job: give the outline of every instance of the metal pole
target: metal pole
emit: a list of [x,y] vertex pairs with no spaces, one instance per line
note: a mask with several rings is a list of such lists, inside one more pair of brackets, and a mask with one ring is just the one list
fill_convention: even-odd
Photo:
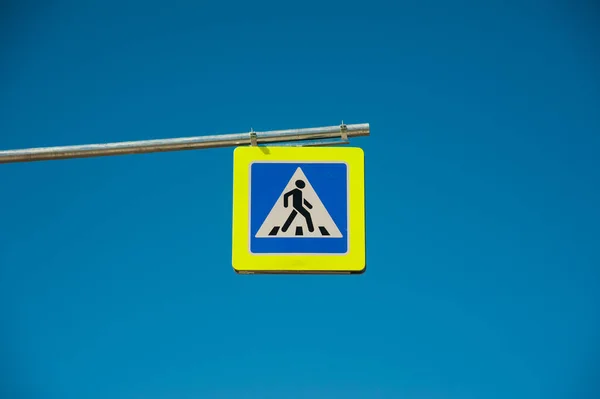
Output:
[[107,156],[200,149],[249,145],[268,144],[300,141],[342,138],[338,141],[314,143],[308,145],[348,144],[347,137],[369,136],[370,128],[368,123],[344,125],[342,121],[340,126],[335,126],[256,132],[216,135],[199,136],[191,137],[96,144],[24,149],[0,151],[0,163],[11,163]]

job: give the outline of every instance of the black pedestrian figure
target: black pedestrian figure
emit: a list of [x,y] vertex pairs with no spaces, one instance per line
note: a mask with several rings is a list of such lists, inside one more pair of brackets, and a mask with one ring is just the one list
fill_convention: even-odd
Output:
[[313,233],[314,228],[310,212],[303,206],[306,205],[310,210],[314,207],[305,199],[303,199],[303,194],[301,190],[306,186],[305,182],[302,180],[296,180],[295,184],[297,188],[292,189],[284,195],[284,207],[288,208],[288,198],[292,195],[292,204],[293,210],[284,224],[282,228],[283,233],[287,231],[297,214],[300,213],[306,220],[309,231]]

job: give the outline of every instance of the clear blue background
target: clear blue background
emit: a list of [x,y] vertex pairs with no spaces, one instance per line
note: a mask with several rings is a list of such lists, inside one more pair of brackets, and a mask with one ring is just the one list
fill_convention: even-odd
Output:
[[352,141],[366,151],[368,271],[360,276],[239,276],[231,268],[232,149],[0,165],[0,398],[460,398],[600,398],[600,187],[600,91],[599,10],[596,2],[545,1],[279,2],[247,2],[49,1],[3,1],[0,16],[0,148],[7,149],[224,133],[369,122],[372,136]]
[[[346,163],[298,163],[254,162],[249,169],[250,177],[250,251],[257,253],[331,253],[343,254],[348,251],[348,242],[348,169]],[[275,237],[259,238],[254,237],[259,230],[299,166],[342,235],[340,238],[311,238],[307,237],[299,238],[279,238]],[[319,221],[313,216],[314,228],[319,229]],[[295,222],[303,219],[303,215],[297,214]],[[313,203],[313,208],[318,205]]]

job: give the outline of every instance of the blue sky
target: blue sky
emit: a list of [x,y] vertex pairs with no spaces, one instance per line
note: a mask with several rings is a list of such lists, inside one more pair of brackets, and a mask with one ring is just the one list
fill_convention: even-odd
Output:
[[427,2],[221,2],[91,2],[5,2],[0,17],[0,149],[8,149],[278,129],[370,122],[372,136],[352,141],[366,151],[367,273],[357,276],[240,276],[231,267],[232,149],[0,165],[0,396],[8,398],[485,398],[590,398],[599,396],[600,339],[599,203],[600,93],[597,6],[554,1]]

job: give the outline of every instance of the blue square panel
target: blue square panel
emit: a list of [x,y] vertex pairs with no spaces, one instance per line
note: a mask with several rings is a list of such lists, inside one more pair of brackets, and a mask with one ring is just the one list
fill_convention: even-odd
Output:
[[348,252],[349,225],[348,214],[348,165],[343,162],[252,162],[250,166],[249,192],[250,204],[250,252],[254,254],[291,254],[340,255]]

